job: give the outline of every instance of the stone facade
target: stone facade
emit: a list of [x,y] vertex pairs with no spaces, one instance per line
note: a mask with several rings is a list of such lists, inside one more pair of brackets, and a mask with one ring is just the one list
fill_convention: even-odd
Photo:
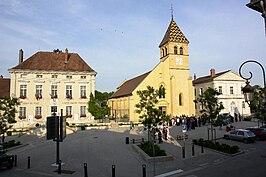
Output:
[[128,117],[132,121],[139,121],[139,115],[137,114],[135,105],[139,102],[139,97],[136,92],[140,90],[145,90],[147,86],[151,86],[159,90],[160,87],[165,89],[165,96],[159,99],[158,107],[168,115],[175,116],[186,115],[191,116],[195,114],[194,101],[194,90],[192,84],[192,79],[189,74],[189,59],[188,44],[189,42],[173,19],[172,19],[162,41],[159,46],[160,50],[160,58],[159,63],[155,66],[153,70],[129,80],[123,82],[117,89],[117,90],[109,100],[108,105],[111,110],[111,114],[115,117]]
[[45,122],[47,117],[52,115],[54,111],[58,116],[63,108],[63,115],[66,115],[70,121],[81,121],[90,119],[91,115],[87,112],[89,98],[91,93],[94,94],[95,90],[95,80],[96,72],[88,66],[79,55],[75,53],[68,53],[67,48],[65,52],[38,52],[23,62],[23,53],[22,49],[20,52],[19,65],[8,70],[11,75],[10,90],[10,96],[20,98],[21,103],[18,108],[18,112],[15,119],[19,122],[26,123]]
[[[222,94],[218,96],[218,102],[222,102],[224,109],[220,112],[223,113],[229,113],[233,116],[235,116],[235,113],[239,115],[247,116],[250,115],[250,109],[249,105],[245,102],[244,96],[241,90],[245,85],[246,81],[242,78],[235,72],[231,70],[226,71],[217,73],[215,73],[215,69],[211,69],[210,71],[210,75],[198,78],[194,77],[193,84],[195,88],[194,93],[195,91],[195,97],[198,98],[200,94],[202,94],[206,89],[210,87],[215,89],[221,93]],[[200,115],[201,106],[199,102],[196,106],[195,104],[196,111],[196,115]]]

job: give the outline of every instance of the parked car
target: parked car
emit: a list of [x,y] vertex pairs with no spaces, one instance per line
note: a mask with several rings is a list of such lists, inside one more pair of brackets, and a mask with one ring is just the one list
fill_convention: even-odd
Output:
[[250,130],[251,131],[256,135],[256,140],[266,140],[266,130],[265,130],[262,128],[254,127],[250,127],[252,128],[246,128],[246,130]]
[[0,167],[7,167],[5,168],[9,169],[13,167],[14,159],[14,155],[11,155],[7,154],[5,150],[4,150],[2,145],[0,145]]
[[266,125],[262,125],[264,126],[260,126],[260,128],[266,131]]
[[250,142],[254,142],[256,137],[256,136],[252,131],[248,130],[240,129],[235,129],[237,130],[232,130],[224,134],[224,138],[227,139],[242,141],[246,143]]

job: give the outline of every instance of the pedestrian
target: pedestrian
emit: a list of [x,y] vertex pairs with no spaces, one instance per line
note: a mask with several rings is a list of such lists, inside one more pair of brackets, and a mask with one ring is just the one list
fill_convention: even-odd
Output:
[[159,129],[158,136],[159,143],[160,145],[163,141],[162,140],[162,134],[160,130]]

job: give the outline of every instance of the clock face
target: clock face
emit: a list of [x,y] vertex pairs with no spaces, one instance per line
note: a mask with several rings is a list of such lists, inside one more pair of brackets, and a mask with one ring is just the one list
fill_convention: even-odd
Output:
[[181,58],[176,58],[176,64],[179,65],[183,65],[183,59]]

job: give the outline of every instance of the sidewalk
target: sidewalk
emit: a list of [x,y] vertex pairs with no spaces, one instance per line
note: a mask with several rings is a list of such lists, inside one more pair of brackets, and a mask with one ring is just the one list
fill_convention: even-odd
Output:
[[[175,158],[171,161],[154,163],[152,162],[148,163],[133,149],[132,144],[125,144],[125,138],[136,139],[147,138],[147,132],[141,126],[129,131],[129,127],[119,128],[113,128],[101,130],[92,130],[80,131],[67,136],[64,142],[60,143],[60,158],[64,164],[61,169],[75,172],[72,174],[58,174],[53,171],[57,169],[50,165],[55,162],[55,157],[56,143],[52,141],[47,141],[45,136],[39,137],[32,135],[25,135],[21,137],[15,136],[9,137],[6,139],[15,139],[29,145],[9,152],[18,155],[18,167],[11,170],[0,171],[0,176],[15,177],[24,177],[22,176],[33,177],[37,176],[39,177],[54,176],[73,177],[84,176],[84,169],[83,164],[87,163],[89,177],[106,177],[111,176],[112,165],[116,165],[116,177],[142,177],[142,165],[146,163],[147,177],[152,177],[154,173],[154,165],[155,167],[155,175],[159,175],[164,174],[163,177],[173,177],[173,173],[182,173],[186,171],[192,170],[205,165],[230,158],[230,157],[205,149],[203,154],[199,146],[195,146],[195,156],[192,156],[192,140],[199,138],[207,138],[207,127],[196,127],[196,129],[187,132],[189,138],[185,142],[186,151],[185,158],[182,158],[182,151],[183,141],[170,140],[163,142],[160,146]],[[232,124],[237,128],[242,128],[252,126],[256,126],[258,122],[239,122]],[[181,133],[181,127],[174,126],[170,128],[170,135],[175,139],[176,135]],[[217,132],[217,138],[223,137],[225,129],[220,130],[218,127]],[[27,157],[31,155],[31,168],[27,170]]]

